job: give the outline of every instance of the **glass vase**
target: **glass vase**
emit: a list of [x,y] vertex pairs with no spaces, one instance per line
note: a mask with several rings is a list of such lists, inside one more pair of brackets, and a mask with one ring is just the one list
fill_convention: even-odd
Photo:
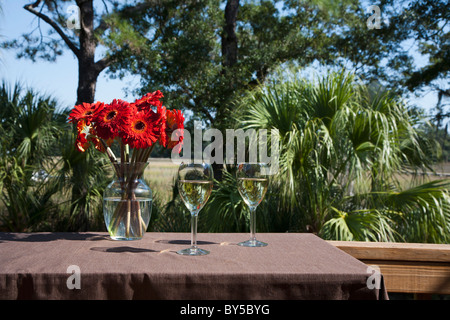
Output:
[[103,199],[103,210],[105,223],[111,238],[115,240],[137,240],[142,239],[147,229],[150,220],[152,208],[152,190],[142,179],[147,163],[141,162],[125,162],[123,163],[113,163],[115,178],[107,187],[104,192]]

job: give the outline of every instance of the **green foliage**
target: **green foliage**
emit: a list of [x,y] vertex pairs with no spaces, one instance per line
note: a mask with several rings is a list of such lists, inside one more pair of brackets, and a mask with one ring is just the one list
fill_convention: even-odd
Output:
[[0,197],[3,207],[1,214],[1,223],[9,230],[28,230],[40,224],[47,218],[47,214],[56,212],[57,208],[52,195],[56,192],[55,185],[47,183],[56,168],[49,160],[55,148],[55,140],[62,130],[62,126],[54,121],[56,103],[52,98],[39,95],[31,90],[24,91],[21,85],[17,84],[10,89],[4,81],[0,90],[0,126],[0,138],[1,142],[0,159],[0,180],[1,192]]
[[220,181],[215,181],[215,186],[209,201],[202,210],[201,217],[202,225],[206,226],[211,232],[248,232],[248,225],[246,222],[246,218],[248,214],[247,206],[246,206],[237,190],[237,181],[234,172],[224,171],[223,174],[223,179]]
[[28,89],[24,94],[20,84],[16,84],[12,89],[9,89],[5,82],[0,89],[0,96],[2,107],[0,111],[1,123],[1,127],[0,131],[1,135],[3,148],[2,153],[6,156],[14,154],[25,166],[28,163],[32,165],[37,164],[41,164],[42,159],[55,147],[54,140],[61,126],[53,121],[56,103],[52,98],[36,95],[38,94]]
[[450,69],[449,58],[450,46],[449,42],[450,34],[450,30],[447,25],[450,18],[447,1],[437,1],[428,0],[424,1],[408,1],[403,3],[404,11],[395,16],[396,27],[403,30],[409,37],[414,38],[420,53],[429,57],[429,63],[422,67],[409,70],[406,74],[405,81],[406,85],[410,90],[428,85],[439,79],[447,79]]
[[[371,85],[363,85],[355,80],[356,75],[366,82],[373,80],[399,90],[420,88],[448,76],[448,12],[445,1],[378,1],[383,18],[381,29],[369,30],[366,25],[367,13],[361,1],[241,1],[235,27],[237,51],[235,64],[226,64],[227,57],[222,51],[225,38],[224,2],[216,0],[119,2],[106,0],[94,8],[91,46],[80,46],[81,31],[65,29],[64,1],[43,1],[40,8],[33,7],[58,26],[46,37],[29,35],[1,43],[3,48],[18,49],[18,57],[54,61],[67,44],[72,51],[103,48],[106,56],[94,66],[100,70],[109,67],[110,76],[139,75],[141,82],[140,93],[161,89],[168,106],[192,111],[191,121],[199,118],[219,129],[230,127],[279,129],[282,143],[280,175],[271,184],[271,190],[258,210],[260,230],[295,231],[310,230],[328,238],[368,240],[448,241],[448,180],[409,187],[398,175],[403,170],[417,171],[430,169],[431,160],[441,157],[435,141],[429,138],[430,129],[394,95]],[[31,92],[23,94],[17,85],[11,92],[3,84],[0,105],[0,139],[1,143],[0,176],[3,226],[11,230],[20,230],[57,227],[68,231],[100,226],[100,198],[110,172],[103,158],[92,150],[82,155],[73,149],[74,136],[64,117],[55,111],[56,102]],[[246,231],[246,208],[235,191],[233,169],[228,167],[201,216],[199,230]],[[342,72],[329,74],[315,82],[281,72],[268,85],[258,86],[270,78],[277,66],[291,64],[306,66],[314,62],[336,68],[345,65],[356,69],[355,77]],[[174,200],[165,206],[156,204],[154,230],[186,230],[186,211],[175,195]],[[411,55],[404,47],[412,41],[430,60],[423,68],[415,68]],[[442,109],[436,132],[440,146],[447,151],[447,132],[438,131],[445,113]],[[35,182],[32,178],[43,169],[48,178]],[[439,89],[445,98],[448,90]],[[50,215],[56,222],[47,222]]]
[[151,221],[149,227],[150,231],[163,232],[190,232],[190,214],[186,207],[179,196],[178,191],[177,184],[173,183],[171,200],[165,204],[161,203],[157,196],[154,199],[152,207],[152,212]]
[[[446,1],[380,0],[369,3],[356,0],[336,1],[321,0],[307,1],[240,1],[235,26],[237,53],[235,64],[228,65],[224,63],[227,59],[222,47],[227,36],[224,26],[226,22],[224,11],[225,5],[232,1],[206,0],[173,1],[140,1],[136,2],[107,0],[95,4],[93,0],[78,3],[82,8],[93,7],[82,12],[86,19],[92,19],[90,46],[80,43],[81,30],[68,30],[66,23],[70,15],[64,10],[69,0],[35,2],[28,10],[51,25],[48,32],[39,24],[34,30],[20,38],[2,42],[2,47],[16,50],[19,58],[54,60],[68,47],[73,51],[101,48],[105,54],[96,68],[102,70],[109,66],[110,75],[122,77],[127,74],[138,75],[142,81],[140,93],[162,88],[172,105],[178,108],[185,107],[203,116],[206,121],[219,124],[227,120],[230,103],[242,95],[247,89],[264,80],[274,68],[285,62],[294,62],[303,67],[318,61],[321,65],[353,68],[366,80],[376,80],[393,89],[403,91],[407,88],[412,91],[427,85],[437,86],[435,80],[444,79],[448,74],[448,13]],[[366,22],[371,13],[367,12],[369,5],[378,5],[382,16],[380,29],[369,29]],[[430,59],[424,66],[416,67],[413,55],[406,49],[412,45],[416,46],[420,54]]]
[[[1,143],[0,156],[0,228],[9,231],[71,231],[85,229],[87,224],[90,228],[98,229],[103,225],[101,201],[103,190],[108,180],[108,169],[104,160],[90,150],[87,154],[80,154],[75,148],[75,139],[71,125],[67,123],[67,114],[56,111],[57,102],[49,96],[41,95],[18,84],[11,88],[3,81],[0,91],[0,139]],[[74,185],[87,190],[84,198],[71,198],[71,190]],[[86,206],[87,216],[80,216],[80,205]],[[79,161],[84,164],[76,167],[80,170],[76,172],[72,169]]]
[[[328,1],[312,1],[308,2],[288,1],[275,2],[271,1],[240,2],[235,29],[237,45],[237,59],[232,65],[225,63],[227,56],[222,52],[225,39],[223,2],[215,0],[202,1],[166,2],[163,8],[157,8],[127,18],[128,23],[143,34],[148,34],[146,42],[133,41],[133,49],[122,48],[126,51],[108,71],[113,75],[122,76],[127,73],[139,75],[141,82],[140,93],[160,89],[164,92],[166,103],[172,107],[188,109],[207,123],[219,129],[229,127],[233,120],[233,102],[243,96],[247,90],[264,81],[276,67],[285,62],[294,62],[301,66],[305,66],[317,61],[323,65],[344,63],[348,60],[358,63],[366,63],[361,53],[370,54],[371,70],[380,73],[379,64],[386,47],[377,45],[381,42],[374,33],[369,33],[363,19],[364,13],[358,1],[345,1],[338,4]],[[349,31],[356,28],[359,41],[349,40]],[[361,51],[368,36],[372,37],[373,45]]]
[[284,229],[291,230],[295,221],[302,221],[294,226],[300,231],[310,230],[328,239],[375,241],[414,241],[447,242],[449,235],[449,198],[448,189],[450,181],[435,181],[409,188],[408,184],[401,180],[399,173],[407,169],[424,170],[429,168],[436,144],[413,125],[415,121],[406,107],[388,92],[376,91],[355,81],[354,77],[344,72],[332,72],[315,81],[307,81],[296,77],[292,80],[274,82],[257,89],[242,102],[243,109],[240,123],[242,127],[266,129],[279,128],[281,141],[280,171],[276,181],[280,190],[280,206],[292,215]]
[[[445,79],[448,74],[448,13],[446,1],[382,0],[369,3],[356,0],[336,1],[323,0],[305,1],[239,1],[236,21],[227,21],[224,8],[233,1],[205,0],[177,1],[173,0],[136,2],[107,0],[95,4],[93,0],[78,2],[84,19],[89,19],[88,34],[93,34],[81,42],[83,31],[65,28],[69,14],[64,10],[68,0],[38,2],[27,6],[27,10],[50,24],[51,28],[47,35],[40,24],[31,32],[18,39],[2,42],[4,48],[15,49],[20,58],[55,60],[67,46],[77,55],[88,55],[101,48],[105,56],[91,65],[87,65],[84,73],[94,69],[99,72],[107,68],[111,77],[122,77],[129,74],[139,76],[142,86],[130,89],[141,93],[161,89],[166,95],[166,102],[171,107],[188,109],[207,123],[221,129],[232,124],[232,104],[249,90],[263,80],[282,63],[294,63],[302,67],[314,62],[325,66],[353,68],[364,81],[377,81],[397,92],[406,92],[429,86],[448,95],[448,88],[440,88],[436,80]],[[369,29],[366,22],[372,13],[367,12],[369,5],[378,5],[382,14],[380,29]],[[416,47],[421,55],[430,60],[418,68],[410,47]],[[231,64],[224,47],[227,41],[233,41],[236,48]],[[96,82],[97,75],[86,81],[80,86],[90,86]],[[224,26],[231,23],[234,34],[229,34]]]
[[[112,169],[107,157],[91,147],[84,153],[79,152],[75,147],[75,142],[76,136],[71,126],[67,126],[65,132],[61,134],[59,141],[59,146],[60,158],[58,162],[58,170],[55,181],[58,185],[59,190],[67,200],[68,204],[60,217],[63,220],[60,227],[68,231],[76,231],[99,230],[104,229],[103,214],[103,192],[112,178]],[[80,191],[74,195],[74,189]]]
[[[436,142],[422,131],[421,119],[392,94],[375,86],[366,86],[356,81],[354,76],[344,72],[330,73],[315,80],[309,80],[284,70],[274,77],[273,82],[249,92],[247,96],[236,102],[238,127],[246,129],[279,129],[281,144],[280,172],[271,182],[268,193],[257,210],[257,231],[262,232],[314,232],[327,239],[372,241],[448,242],[450,217],[448,188],[450,181],[436,181],[420,184],[410,176],[406,179],[400,173],[406,170],[414,172],[429,170],[433,160],[438,152]],[[248,209],[236,189],[236,179],[233,166],[227,166],[223,173],[223,179],[215,182],[215,187],[210,199],[200,214],[199,229],[204,232],[248,232]],[[184,206],[177,196],[175,187],[173,207],[168,206],[166,214],[171,217],[172,224],[189,225],[188,211],[175,213]]]

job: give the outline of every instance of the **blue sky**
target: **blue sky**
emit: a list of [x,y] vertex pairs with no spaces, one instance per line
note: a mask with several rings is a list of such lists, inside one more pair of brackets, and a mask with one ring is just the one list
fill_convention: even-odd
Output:
[[[76,100],[76,94],[78,78],[78,65],[75,56],[67,49],[54,63],[38,60],[34,63],[27,59],[16,59],[16,52],[12,50],[2,50],[0,54],[0,78],[6,80],[11,85],[18,81],[42,93],[50,94],[58,100],[63,107],[72,107]],[[33,1],[29,0],[10,0],[2,2],[3,13],[0,14],[0,35],[2,41],[16,39],[35,28],[37,24],[36,20],[33,15],[24,9],[23,6]],[[125,94],[125,90],[133,87],[133,85],[138,85],[138,79],[130,77],[123,80],[114,79],[109,79],[105,72],[101,72],[97,84],[97,90],[95,99],[99,101],[109,102],[115,99],[133,100],[137,97]],[[42,29],[46,30],[45,22],[41,21]]]
[[[35,63],[27,59],[16,59],[16,52],[12,50],[1,50],[0,55],[0,78],[11,84],[18,81],[40,92],[49,94],[58,99],[62,107],[72,107],[76,100],[76,93],[78,77],[78,68],[75,56],[68,49],[54,62],[47,62],[39,60]],[[0,32],[1,40],[8,40],[17,39],[37,26],[37,22],[34,16],[22,7],[32,0],[8,0],[2,2],[3,13],[0,14]],[[116,98],[132,101],[138,97],[131,95],[127,95],[126,90],[130,91],[139,84],[138,77],[128,77],[122,80],[109,78],[103,71],[98,78],[95,100],[109,102]],[[411,98],[411,102],[428,111],[436,105],[437,101],[436,94],[430,91],[423,91],[418,98]],[[47,26],[42,20],[42,29],[46,30]]]

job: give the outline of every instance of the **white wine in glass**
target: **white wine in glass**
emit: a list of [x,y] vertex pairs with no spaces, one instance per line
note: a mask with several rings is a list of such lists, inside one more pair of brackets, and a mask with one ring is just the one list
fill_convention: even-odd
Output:
[[255,247],[260,247],[267,246],[267,243],[256,240],[256,209],[263,199],[267,190],[269,182],[268,178],[265,173],[264,169],[268,167],[266,164],[259,163],[261,164],[238,164],[237,177],[238,190],[242,198],[249,208],[250,212],[250,239],[239,243],[240,246]]
[[197,247],[197,228],[198,214],[208,200],[213,188],[213,171],[210,165],[205,163],[199,164],[194,163],[186,164],[182,163],[179,168],[178,173],[178,187],[181,198],[191,214],[191,247],[176,252],[179,254],[186,255],[204,255],[209,254],[209,251]]
[[213,184],[212,181],[194,180],[179,180],[178,185],[180,195],[183,201],[190,212],[198,212],[204,205],[207,201],[211,193]]

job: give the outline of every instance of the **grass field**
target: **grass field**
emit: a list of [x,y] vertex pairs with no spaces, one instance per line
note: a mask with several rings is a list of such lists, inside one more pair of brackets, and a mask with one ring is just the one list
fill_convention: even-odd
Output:
[[[450,175],[450,162],[442,162],[444,163],[436,164],[434,168],[437,173],[441,173],[445,174]],[[450,176],[446,176],[447,178]]]
[[[176,180],[178,165],[173,163],[170,158],[153,158],[149,160],[149,164],[145,172],[144,177],[153,191],[161,201],[165,202],[170,200],[172,195],[172,190],[173,184]],[[450,179],[450,163],[443,163],[435,165],[434,169],[437,174],[418,175],[414,184],[427,182],[428,181],[439,179]],[[400,178],[406,183],[405,186],[408,186],[412,181],[412,175],[406,174],[400,174]]]
[[173,185],[176,180],[178,165],[173,163],[172,163],[171,159],[159,158],[151,158],[144,174],[144,179],[146,180],[153,192],[161,201],[165,202],[170,200],[172,196],[172,191]]
[[[173,163],[170,158],[151,158],[144,174],[144,178],[154,193],[163,204],[172,198],[173,185],[176,180],[178,165]],[[433,174],[418,176],[416,183],[421,183],[432,180],[441,179],[450,179],[450,162],[447,163],[437,164],[434,169],[439,174],[433,175]],[[412,175],[402,174],[400,176],[406,183],[411,182]],[[0,212],[2,208],[2,204],[0,201]]]

